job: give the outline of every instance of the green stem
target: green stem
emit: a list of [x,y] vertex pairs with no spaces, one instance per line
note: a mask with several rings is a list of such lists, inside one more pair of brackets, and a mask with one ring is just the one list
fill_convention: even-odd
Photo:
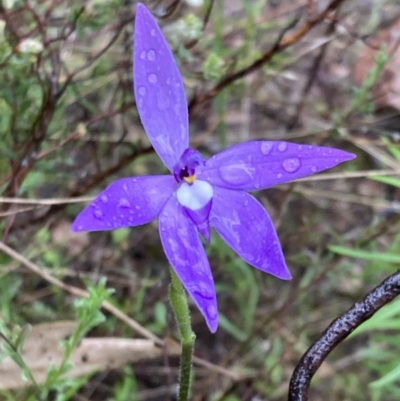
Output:
[[187,401],[189,398],[191,390],[191,382],[192,358],[195,339],[195,335],[192,330],[190,320],[190,314],[185,291],[179,279],[173,269],[170,269],[171,273],[171,284],[169,290],[170,301],[174,312],[179,330],[182,350],[181,351],[180,377],[179,382],[180,384],[178,401]]

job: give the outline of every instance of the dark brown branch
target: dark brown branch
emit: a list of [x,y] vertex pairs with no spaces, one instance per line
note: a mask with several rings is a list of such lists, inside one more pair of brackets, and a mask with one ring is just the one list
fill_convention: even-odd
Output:
[[374,315],[378,310],[391,301],[400,294],[400,270],[386,279],[379,285],[369,292],[363,300],[354,304],[350,309],[341,316],[332,322],[319,338],[305,353],[296,367],[294,371],[290,382],[288,400],[291,401],[307,401],[310,384],[312,378],[322,363],[333,349],[343,341],[352,332],[359,326]]
[[211,89],[194,97],[189,104],[189,110],[191,111],[196,105],[210,100],[229,85],[255,71],[267,62],[276,54],[280,51],[292,45],[297,42],[302,38],[315,26],[326,18],[328,14],[338,8],[345,0],[332,0],[326,9],[312,19],[307,20],[306,22],[295,31],[289,35],[286,35],[287,31],[293,28],[293,24],[290,24],[283,32],[273,47],[267,51],[250,65],[224,78]]

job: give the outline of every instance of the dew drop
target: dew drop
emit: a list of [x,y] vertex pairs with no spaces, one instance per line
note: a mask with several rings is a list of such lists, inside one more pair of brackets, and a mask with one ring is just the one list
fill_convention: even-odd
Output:
[[222,180],[229,184],[233,186],[237,186],[253,180],[255,176],[256,172],[255,168],[247,166],[245,163],[239,163],[235,164],[228,165],[219,167],[219,174]]
[[137,182],[137,178],[133,178],[132,180],[133,182]]
[[135,208],[138,210],[140,210],[140,206],[136,205]]
[[108,196],[106,195],[102,195],[100,198],[101,202],[106,203],[108,202]]
[[80,225],[76,228],[80,231],[83,230],[83,226],[81,225]]
[[128,188],[126,184],[123,184],[123,189],[126,191],[128,191]]
[[118,205],[120,208],[124,208],[126,209],[131,207],[131,205],[129,201],[125,198],[121,198],[119,201]]
[[156,54],[154,50],[149,50],[147,54],[147,59],[150,61],[154,61],[156,58]]
[[95,209],[93,213],[95,218],[100,219],[98,220],[102,220],[103,216],[103,212],[102,214],[101,210],[97,209]]
[[262,142],[261,145],[261,152],[263,155],[267,155],[271,152],[273,145],[271,142]]
[[292,158],[286,159],[283,161],[282,166],[286,172],[293,173],[295,172],[300,168],[301,164],[300,160],[296,157],[297,158]]
[[311,169],[312,172],[317,172],[317,167],[316,166],[312,166]]
[[210,319],[214,320],[217,316],[217,311],[214,305],[208,305],[207,308],[207,313]]
[[155,29],[151,29],[150,33],[152,37],[153,35],[153,38],[156,34]]
[[260,187],[260,186],[257,182],[255,185],[256,190],[257,189],[261,188]]
[[300,146],[299,144],[298,149],[300,152],[303,148],[303,146],[301,145]]
[[140,98],[137,103],[139,109],[142,109],[143,105],[143,100],[144,99]]
[[140,86],[138,90],[138,93],[143,96],[147,95],[146,94],[146,88],[144,86]]
[[277,176],[278,179],[281,179],[282,178],[282,174],[280,173],[278,173]]
[[278,150],[281,152],[282,152],[286,151],[287,147],[287,143],[285,142],[280,142],[278,146]]
[[148,81],[153,84],[157,83],[158,79],[156,74],[152,73],[148,75]]
[[146,57],[146,51],[143,50],[140,54],[140,58],[143,59],[147,58]]
[[188,286],[190,292],[193,292],[205,299],[213,299],[214,297],[213,292],[209,285],[205,282],[204,281],[200,281],[196,283]]
[[245,200],[244,205],[245,206],[249,205],[248,204],[248,200]]

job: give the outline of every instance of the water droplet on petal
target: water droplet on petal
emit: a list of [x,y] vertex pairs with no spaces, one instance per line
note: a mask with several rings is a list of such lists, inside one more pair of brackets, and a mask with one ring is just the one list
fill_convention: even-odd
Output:
[[287,143],[285,142],[280,142],[278,146],[278,150],[281,152],[282,152],[286,151],[287,147]]
[[265,155],[267,155],[271,152],[273,145],[271,142],[262,142],[261,145],[261,153]]
[[103,218],[103,214],[101,210],[97,209],[95,209],[93,213],[94,217],[100,220],[104,219]]
[[148,81],[153,84],[155,84],[158,80],[157,75],[153,73],[152,73],[148,75]]
[[249,205],[248,204],[248,200],[245,200],[244,205],[245,206]]
[[140,206],[136,205],[135,208],[138,210],[140,210]]
[[155,29],[151,29],[150,33],[152,37],[153,35],[153,38],[156,34]]
[[278,173],[277,176],[278,179],[281,179],[282,178],[282,174],[280,173]]
[[146,51],[143,50],[140,54],[140,58],[143,59],[147,58],[146,57]]
[[119,201],[118,206],[122,208],[130,208],[131,206],[130,202],[125,198],[121,198]]
[[210,319],[214,320],[217,316],[217,311],[214,305],[208,305],[207,308],[207,313]]
[[137,178],[133,178],[132,180],[133,182],[137,182]]
[[154,61],[156,58],[156,54],[154,50],[149,50],[147,55],[147,59],[150,61]]
[[100,198],[101,202],[106,203],[108,202],[108,196],[106,195],[102,195]]
[[238,163],[219,167],[219,173],[220,177],[227,183],[233,186],[237,185],[241,185],[253,180],[254,180],[256,172],[255,168],[250,166],[245,163]]
[[140,86],[138,90],[138,93],[143,96],[145,96],[147,91],[146,92],[146,88],[144,86]]
[[298,149],[300,152],[303,148],[303,146],[301,145],[300,146],[299,144]]
[[316,166],[312,166],[311,169],[312,172],[317,172],[317,167]]
[[282,164],[284,170],[290,173],[294,173],[295,172],[300,168],[301,164],[300,159],[296,157],[297,158],[293,158],[285,159]]
[[189,291],[191,291],[204,298],[209,299],[213,299],[214,295],[212,289],[209,284],[203,281],[199,281],[199,282],[188,286]]
[[128,188],[126,184],[123,184],[123,189],[126,191],[128,191]]

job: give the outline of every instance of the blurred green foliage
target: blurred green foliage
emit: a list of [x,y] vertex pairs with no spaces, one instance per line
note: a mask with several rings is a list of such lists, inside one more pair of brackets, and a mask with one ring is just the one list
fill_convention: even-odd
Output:
[[[61,365],[49,367],[46,384],[21,390],[0,390],[0,399],[30,401],[41,399],[166,400],[172,392],[168,386],[176,382],[175,359],[166,357],[124,367],[120,371],[68,380],[62,375],[70,369],[69,356],[85,335],[133,337],[138,333],[111,314],[102,315],[99,309],[103,300],[109,300],[115,307],[161,338],[177,336],[167,296],[169,277],[167,263],[158,239],[156,225],[78,236],[71,236],[68,226],[83,204],[63,204],[63,198],[93,195],[116,177],[161,173],[160,164],[148,148],[149,143],[140,126],[132,94],[131,59],[135,2],[117,0],[11,1],[3,1],[0,22],[0,195],[6,197],[61,200],[57,205],[23,205],[30,210],[21,213],[19,205],[0,203],[0,237],[17,251],[69,285],[88,288],[91,297],[70,303],[65,291],[28,272],[19,262],[0,252],[0,331],[3,338],[0,360],[11,356],[27,380],[34,381],[20,351],[32,323],[76,319],[78,328],[64,343],[65,354]],[[381,175],[366,179],[300,183],[256,194],[277,223],[284,251],[294,277],[292,283],[281,282],[257,271],[241,260],[214,232],[206,247],[217,285],[221,328],[211,337],[199,313],[192,304],[192,319],[197,338],[195,355],[243,375],[243,381],[234,382],[212,370],[196,366],[194,390],[201,398],[216,401],[254,399],[285,400],[288,380],[301,355],[329,323],[399,266],[400,223],[394,211],[330,200],[329,191],[388,201],[399,199],[400,180],[394,175]],[[333,34],[318,73],[312,67],[327,37],[319,26],[303,40],[276,54],[258,69],[217,93],[210,103],[192,113],[191,136],[205,156],[239,141],[253,139],[288,139],[339,147],[358,153],[358,160],[337,172],[378,169],[390,158],[391,165],[400,161],[400,147],[392,133],[372,124],[376,113],[372,93],[391,57],[386,47],[381,48],[365,82],[353,91],[351,79],[338,79],[330,70],[351,69],[350,59],[358,55],[352,34]],[[235,2],[216,1],[205,29],[203,23],[210,0],[199,7],[184,5],[174,13],[162,2],[151,2],[180,65],[189,99],[212,88],[233,73],[251,64],[272,46],[282,30],[301,13],[300,26],[307,11],[296,2],[248,1]],[[312,381],[315,394],[335,400],[397,400],[399,396],[399,302],[392,302],[361,327],[329,358],[326,369]],[[359,2],[339,16],[355,33],[379,27],[381,15],[376,4],[371,8]],[[299,196],[293,189],[303,186],[325,190],[326,197]],[[385,157],[379,158],[358,144],[362,127],[362,140],[372,147],[376,144]],[[287,127],[298,107],[301,125],[294,130]]]

